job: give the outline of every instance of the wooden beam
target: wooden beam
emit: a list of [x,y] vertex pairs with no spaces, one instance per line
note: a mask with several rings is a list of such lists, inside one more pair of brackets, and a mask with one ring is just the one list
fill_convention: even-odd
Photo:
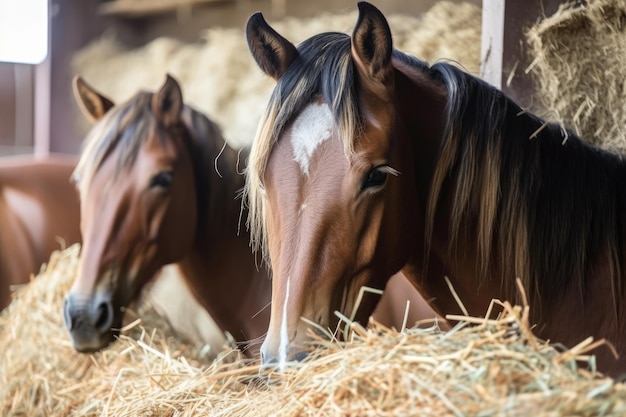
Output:
[[524,107],[531,107],[533,90],[532,78],[524,72],[530,62],[527,52],[525,34],[529,27],[533,25],[542,17],[553,15],[564,0],[483,0],[482,38],[481,47],[481,76],[484,80],[501,89]]
[[505,0],[483,0],[482,13],[481,59],[481,65],[480,74],[481,78],[498,88],[502,87],[502,64],[504,52],[504,37],[505,15]]

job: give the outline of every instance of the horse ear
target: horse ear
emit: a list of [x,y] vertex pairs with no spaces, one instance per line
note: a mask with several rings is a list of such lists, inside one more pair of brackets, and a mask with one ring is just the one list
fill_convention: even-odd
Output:
[[114,105],[113,101],[112,101],[98,92],[87,83],[86,83],[82,77],[76,75],[73,80],[73,90],[74,96],[82,112],[90,121],[94,123],[100,120]]
[[151,104],[153,113],[162,122],[165,127],[170,127],[174,125],[180,120],[183,104],[182,91],[177,81],[169,74],[167,74],[165,82],[158,92],[153,94]]
[[276,80],[278,80],[291,64],[298,54],[296,47],[290,42],[275,31],[265,20],[259,11],[249,18],[246,27],[246,36],[249,49],[252,55],[262,71]]
[[387,21],[382,13],[374,6],[366,2],[358,2],[359,14],[358,19],[352,37],[352,54],[360,73],[377,81],[386,84],[393,71],[391,61],[393,48],[391,32]]

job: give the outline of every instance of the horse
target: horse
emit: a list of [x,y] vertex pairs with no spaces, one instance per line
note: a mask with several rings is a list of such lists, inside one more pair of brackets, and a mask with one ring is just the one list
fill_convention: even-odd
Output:
[[44,158],[29,156],[4,157],[0,162],[0,243],[0,310],[4,309],[11,301],[10,286],[26,284],[34,273],[38,272],[42,264],[47,261],[53,251],[80,241],[79,218],[79,204],[74,188],[68,179],[77,162],[70,156],[52,155]]
[[[277,82],[258,127],[249,158],[245,194],[252,248],[261,253],[273,271],[272,306],[268,333],[261,349],[263,365],[282,368],[306,356],[310,343],[310,321],[331,329],[338,323],[333,311],[352,311],[360,286],[383,288],[388,277],[401,270],[438,314],[484,315],[493,298],[521,303],[527,294],[530,318],[536,336],[571,347],[589,336],[611,342],[594,350],[599,370],[613,374],[626,371],[626,361],[614,357],[626,355],[626,324],[624,290],[626,219],[626,165],[622,156],[590,145],[559,125],[547,123],[519,106],[500,91],[449,62],[429,64],[393,48],[391,31],[383,14],[373,5],[360,1],[358,18],[352,34],[320,33],[295,46],[274,30],[258,12],[250,17],[245,28],[250,52],[260,68]],[[362,323],[374,306],[361,304],[355,320]],[[518,291],[517,277],[526,294]]]
[[[65,323],[74,348],[81,352],[92,352],[105,348],[119,333],[123,317],[123,308],[135,301],[144,287],[165,264],[175,263],[190,291],[216,322],[220,329],[231,334],[246,356],[255,357],[268,326],[271,283],[266,269],[258,267],[258,261],[250,249],[248,232],[238,230],[243,207],[237,197],[246,180],[238,171],[238,161],[247,157],[247,150],[237,151],[226,144],[216,123],[183,102],[181,89],[176,80],[168,75],[165,82],[156,93],[140,92],[124,103],[116,105],[78,76],[74,81],[75,97],[86,116],[96,123],[86,137],[84,148],[72,177],[80,195],[81,225],[83,244],[77,275],[64,304]],[[435,316],[415,309],[413,320]],[[384,314],[389,312],[388,306],[379,320],[389,323]],[[412,298],[412,305],[425,304]]]
[[119,334],[124,308],[137,299],[142,289],[164,265],[175,263],[191,292],[214,319],[220,328],[229,332],[238,341],[250,341],[250,352],[254,352],[254,345],[265,332],[270,315],[266,307],[270,289],[266,271],[259,269],[248,245],[248,234],[237,233],[241,207],[236,195],[244,184],[243,176],[237,173],[238,152],[226,145],[217,124],[183,102],[181,88],[170,75],[157,92],[139,92],[127,101],[117,105],[77,76],[74,81],[75,96],[82,110],[95,124],[87,135],[77,166],[72,176],[80,196],[81,228],[83,243],[77,276],[65,300],[64,311],[65,324],[75,349],[81,352],[92,352],[104,348]]

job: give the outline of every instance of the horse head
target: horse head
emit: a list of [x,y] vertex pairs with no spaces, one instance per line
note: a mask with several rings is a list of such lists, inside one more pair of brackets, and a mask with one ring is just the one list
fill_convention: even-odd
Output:
[[83,244],[77,277],[65,301],[64,311],[65,323],[76,350],[86,352],[98,350],[106,346],[120,329],[123,315],[122,309],[137,297],[141,288],[155,275],[161,266],[177,261],[186,254],[194,241],[197,216],[193,164],[189,148],[189,132],[185,122],[185,109],[179,84],[170,75],[157,93],[140,92],[123,104],[117,105],[96,91],[78,76],[74,81],[74,92],[82,110],[95,124],[88,135],[79,163],[73,175],[81,199],[81,229]]
[[251,53],[262,70],[276,80],[277,84],[255,138],[248,167],[247,197],[253,245],[262,250],[271,264],[273,274],[272,307],[269,330],[262,351],[264,363],[278,363],[281,368],[286,362],[305,356],[310,321],[333,331],[338,322],[334,312],[338,310],[360,322],[365,322],[375,307],[374,301],[364,301],[357,305],[358,294],[363,285],[383,289],[390,276],[402,269],[414,250],[402,243],[410,238],[416,227],[415,207],[418,197],[414,186],[413,150],[406,139],[406,128],[398,113],[396,75],[392,62],[392,41],[388,24],[380,11],[366,3],[359,3],[360,13],[352,36],[339,33],[324,33],[305,40],[297,48],[268,25],[260,14],[253,15],[247,23],[247,37]]

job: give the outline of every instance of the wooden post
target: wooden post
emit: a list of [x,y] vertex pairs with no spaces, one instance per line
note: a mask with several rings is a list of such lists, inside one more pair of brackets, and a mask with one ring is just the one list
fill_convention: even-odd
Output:
[[533,90],[532,78],[524,72],[530,63],[527,53],[525,34],[528,28],[535,23],[542,17],[553,15],[564,0],[483,0],[482,36],[481,51],[481,77],[488,82],[501,89],[523,107],[531,106]]
[[480,74],[481,78],[498,88],[502,87],[502,58],[504,54],[504,48],[505,0],[483,0],[482,13],[481,59],[481,65]]
[[50,36],[50,23],[48,28],[48,55],[44,61],[34,67],[34,101],[33,110],[34,114],[33,121],[34,125],[33,130],[33,153],[35,157],[44,157],[48,155],[50,151],[50,133],[51,125],[50,121],[51,107],[51,59]]

